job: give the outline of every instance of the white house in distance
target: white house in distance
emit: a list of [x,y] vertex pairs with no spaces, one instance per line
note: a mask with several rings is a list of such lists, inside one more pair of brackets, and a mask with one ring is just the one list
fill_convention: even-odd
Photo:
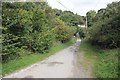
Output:
[[86,28],[85,27],[87,26],[85,25],[78,25],[78,27]]

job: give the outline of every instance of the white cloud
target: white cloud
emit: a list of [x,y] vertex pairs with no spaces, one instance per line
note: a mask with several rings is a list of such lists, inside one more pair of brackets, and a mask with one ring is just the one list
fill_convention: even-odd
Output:
[[[65,10],[69,10],[80,15],[85,16],[86,15],[86,11],[87,12],[90,10],[96,10],[96,11],[102,8],[105,8],[106,7],[108,3],[110,3],[114,1],[117,1],[115,0],[47,0],[48,4],[53,8],[55,8],[60,9],[64,11]],[[65,7],[64,7],[59,3],[62,3]],[[67,7],[69,9],[64,8]],[[120,0],[116,0],[119,1],[120,1]],[[60,2],[57,2],[58,1]]]

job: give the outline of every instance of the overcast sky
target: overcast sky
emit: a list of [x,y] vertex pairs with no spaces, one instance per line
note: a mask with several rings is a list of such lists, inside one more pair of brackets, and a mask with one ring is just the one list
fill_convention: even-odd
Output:
[[[60,9],[64,11],[65,10],[69,10],[82,16],[85,16],[86,14],[86,12],[90,11],[88,10],[93,10],[97,11],[102,8],[105,8],[106,7],[108,3],[110,3],[114,1],[120,1],[120,0],[47,0],[48,4],[53,8],[55,8]],[[64,7],[59,3],[62,3],[65,7]],[[64,8],[67,7],[69,9]]]

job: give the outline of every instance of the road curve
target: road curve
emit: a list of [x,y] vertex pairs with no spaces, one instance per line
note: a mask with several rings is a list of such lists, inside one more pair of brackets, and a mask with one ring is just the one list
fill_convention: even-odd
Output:
[[59,52],[58,52],[55,54],[42,61],[39,62],[25,68],[15,72],[9,75],[4,77],[5,78],[74,78],[79,77],[74,75],[78,75],[75,69],[76,65],[75,64],[75,56],[78,46],[79,48],[80,42],[81,41],[77,41],[76,43],[69,47]]

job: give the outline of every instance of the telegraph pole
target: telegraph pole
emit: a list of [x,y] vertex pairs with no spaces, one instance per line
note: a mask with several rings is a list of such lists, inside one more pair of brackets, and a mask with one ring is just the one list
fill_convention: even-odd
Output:
[[86,16],[86,31],[87,29],[87,14]]
[[88,21],[87,18],[87,13],[86,15],[86,22],[85,26],[86,30],[86,36],[87,34],[87,26],[88,28],[87,21]]

